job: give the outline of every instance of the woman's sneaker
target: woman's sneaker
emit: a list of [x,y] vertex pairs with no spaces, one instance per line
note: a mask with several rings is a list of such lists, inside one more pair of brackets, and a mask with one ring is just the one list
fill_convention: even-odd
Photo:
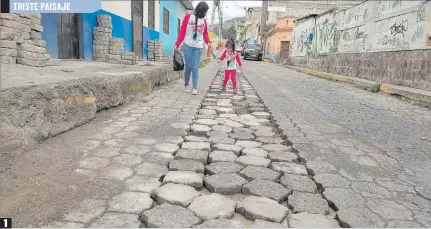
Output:
[[190,88],[187,86],[185,86],[185,91],[186,93],[190,93]]
[[194,88],[192,91],[193,96],[194,95],[197,95],[198,93],[197,89]]

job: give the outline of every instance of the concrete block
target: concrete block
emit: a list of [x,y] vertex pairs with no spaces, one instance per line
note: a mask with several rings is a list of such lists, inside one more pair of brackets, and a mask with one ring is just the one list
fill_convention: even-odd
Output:
[[19,57],[31,60],[42,61],[46,60],[45,54],[42,54],[30,52],[19,50],[17,52],[17,57]]
[[18,21],[7,19],[2,19],[0,22],[1,25],[7,27],[11,28],[20,29],[21,27],[21,23]]
[[109,46],[109,41],[99,40],[93,40],[93,45],[100,45]]
[[46,66],[46,60],[32,60],[19,57],[17,57],[17,63],[19,64],[31,66],[36,67],[42,67]]
[[20,37],[20,39],[25,40],[30,40],[30,32],[21,32]]
[[28,45],[33,45],[33,44],[32,40],[25,40],[18,38],[16,41],[17,45],[25,44]]
[[32,24],[32,20],[31,19],[26,17],[22,17],[20,16],[19,20],[22,24],[27,25],[31,25]]
[[5,32],[1,31],[0,34],[0,40],[12,40],[14,39],[14,35],[13,32]]
[[98,50],[109,50],[109,46],[101,45],[94,45],[93,43],[93,49]]
[[99,40],[108,41],[108,43],[111,39],[111,36],[105,35],[101,36],[93,36],[94,41],[95,40]]
[[38,31],[31,30],[30,33],[30,38],[33,39],[42,39],[42,33],[40,32],[36,32]]
[[6,48],[0,48],[0,55],[3,56],[9,56],[16,57],[17,55],[17,51],[16,49]]
[[93,58],[94,61],[101,62],[106,62],[107,60],[105,56],[105,58],[97,57],[98,58]]
[[31,27],[32,30],[39,32],[43,32],[43,26],[42,26],[39,24],[32,24]]
[[4,40],[0,40],[0,48],[7,48],[16,49],[17,47],[16,41]]
[[3,19],[7,19],[17,21],[19,21],[20,17],[19,15],[10,13],[2,13],[1,12],[0,17],[3,21]]
[[23,32],[31,32],[32,30],[31,29],[31,25],[23,24],[21,24],[20,31]]
[[121,60],[121,55],[109,54],[108,53],[107,58],[110,59],[117,60]]
[[31,20],[31,24],[37,25],[41,26],[41,18],[33,17],[31,17],[30,20]]
[[9,33],[10,33],[16,36],[19,36],[21,32],[21,30],[16,28],[12,28],[1,25],[0,28],[0,32]]
[[5,64],[16,64],[17,60],[17,58],[16,57],[8,56],[0,56],[0,63]]
[[95,27],[94,30],[95,32],[104,33],[108,33],[112,34],[112,29],[110,28],[99,27]]
[[43,47],[45,48],[46,46],[46,41],[42,40],[39,40],[35,39],[37,40],[32,40],[32,42],[34,46]]
[[18,50],[20,50],[28,52],[32,52],[37,53],[44,54],[46,53],[46,49],[42,47],[38,47],[33,45],[23,44],[19,44],[17,47]]

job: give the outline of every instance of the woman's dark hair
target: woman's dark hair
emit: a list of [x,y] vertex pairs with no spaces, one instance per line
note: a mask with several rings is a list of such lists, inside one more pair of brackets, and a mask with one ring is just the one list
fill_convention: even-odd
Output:
[[193,36],[193,39],[196,39],[197,35],[197,30],[198,20],[199,18],[203,18],[205,17],[207,12],[209,9],[209,7],[207,3],[203,1],[201,2],[199,2],[195,9],[194,16],[195,14],[195,32]]

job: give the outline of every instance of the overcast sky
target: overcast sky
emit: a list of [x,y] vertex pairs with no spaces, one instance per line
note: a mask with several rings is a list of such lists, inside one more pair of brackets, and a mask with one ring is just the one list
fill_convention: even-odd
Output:
[[[245,1],[241,0],[237,1],[233,1],[229,0],[231,1],[223,1],[223,14],[224,12],[223,19],[224,21],[232,18],[239,17],[244,17],[245,15],[245,11],[244,7],[252,7],[261,6],[263,2],[259,1]],[[209,11],[207,15],[207,19],[209,23],[211,22],[211,18],[213,3],[213,1],[204,1],[207,2],[210,8]],[[201,1],[193,1],[193,6],[195,6]],[[218,23],[218,15],[216,15],[216,20]]]

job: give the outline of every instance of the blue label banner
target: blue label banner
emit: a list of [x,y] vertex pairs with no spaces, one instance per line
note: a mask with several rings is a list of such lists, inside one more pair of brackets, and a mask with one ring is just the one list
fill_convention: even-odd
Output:
[[100,9],[101,9],[101,0],[10,0],[10,13],[92,13]]

